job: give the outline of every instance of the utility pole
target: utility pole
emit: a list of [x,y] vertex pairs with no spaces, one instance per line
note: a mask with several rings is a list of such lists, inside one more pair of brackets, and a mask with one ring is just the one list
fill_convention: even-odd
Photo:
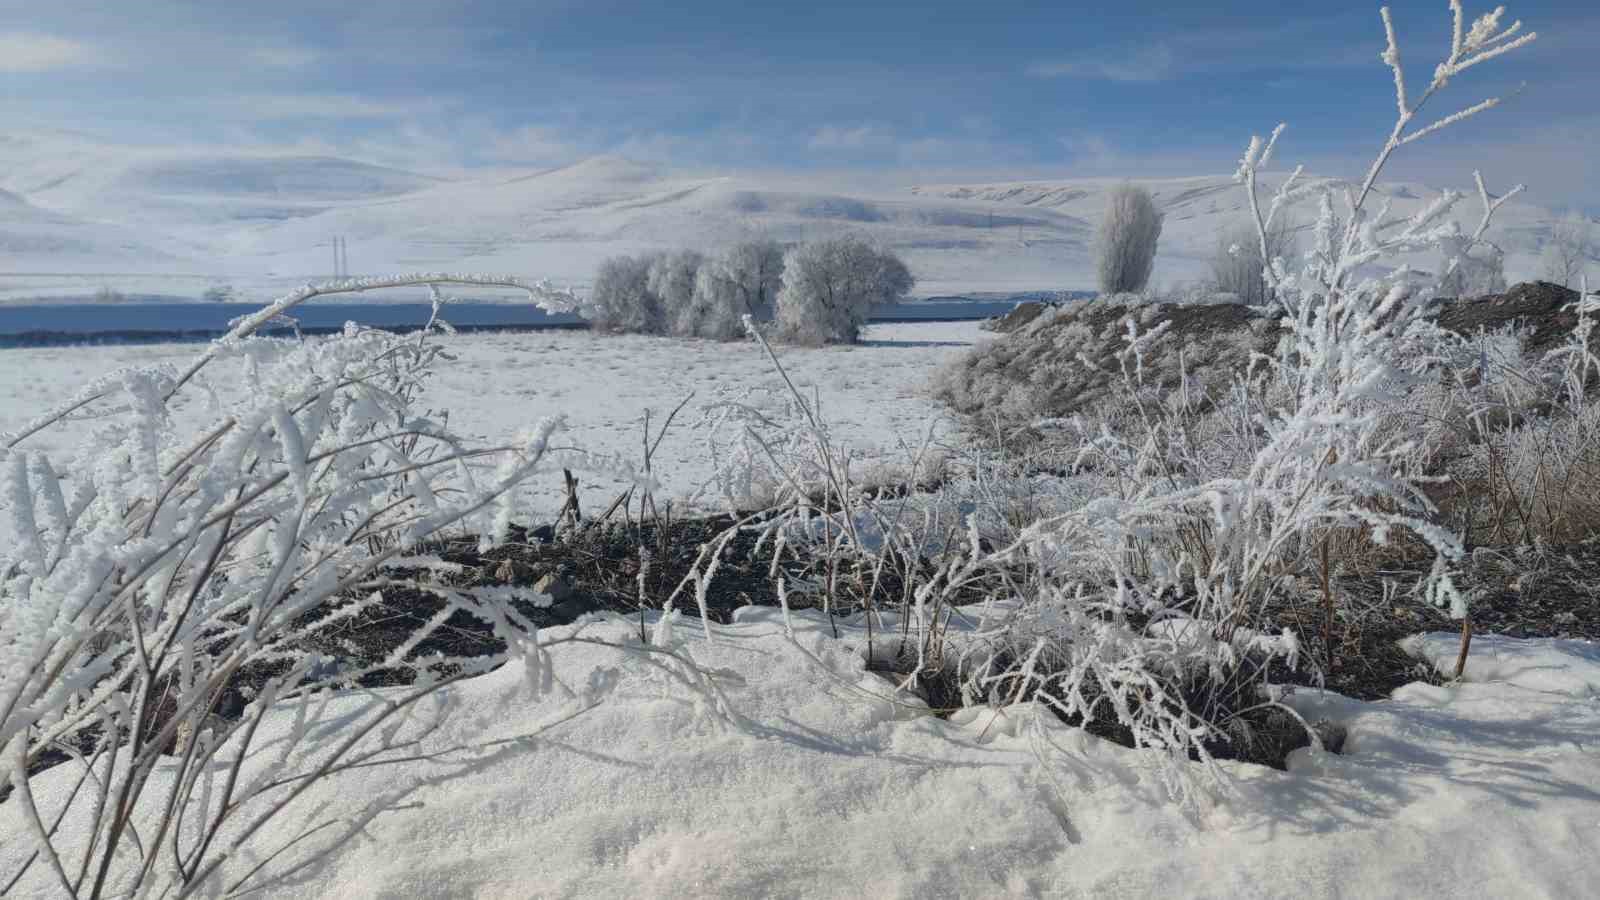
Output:
[[332,245],[334,265],[334,278],[349,278],[348,254],[347,239],[337,235],[332,238]]

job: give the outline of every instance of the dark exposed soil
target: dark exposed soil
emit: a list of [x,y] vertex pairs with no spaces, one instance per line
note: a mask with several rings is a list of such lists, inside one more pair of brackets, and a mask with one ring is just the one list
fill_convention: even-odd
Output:
[[1471,335],[1483,330],[1493,330],[1513,324],[1528,331],[1523,343],[1524,351],[1537,355],[1556,347],[1572,332],[1578,321],[1575,303],[1579,300],[1577,292],[1549,282],[1519,283],[1501,294],[1467,299],[1448,299],[1436,301],[1435,321],[1442,327],[1463,335]]
[[[592,610],[634,615],[640,608],[640,543],[651,558],[644,577],[644,604],[655,610],[682,580],[705,546],[735,523],[729,516],[672,521],[668,526],[597,526],[555,541],[547,528],[533,534],[516,528],[510,542],[480,555],[475,539],[459,538],[427,549],[463,569],[446,577],[451,586],[513,585],[531,588],[547,575],[554,575],[571,593],[546,608],[523,603],[518,609],[541,627],[567,623]],[[1305,689],[1321,687],[1358,699],[1381,700],[1411,681],[1444,682],[1431,666],[1404,653],[1398,642],[1420,632],[1459,630],[1447,614],[1406,595],[1425,573],[1420,570],[1396,570],[1335,580],[1334,664],[1325,664],[1321,593],[1309,587],[1298,596],[1280,598],[1265,610],[1265,629],[1292,628],[1300,637],[1304,653],[1298,671],[1276,663],[1267,671],[1270,682]],[[1464,564],[1457,585],[1472,596],[1475,634],[1600,639],[1600,543],[1537,551],[1477,551]],[[757,531],[742,532],[729,542],[706,596],[707,612],[715,622],[726,623],[740,606],[778,606],[769,545],[756,554]],[[383,605],[359,618],[341,638],[346,651],[376,661],[442,608],[442,602],[424,589],[386,589]],[[1235,740],[1215,742],[1206,749],[1215,756],[1281,767],[1288,752],[1309,742],[1298,722],[1280,711],[1267,709],[1245,714]],[[487,626],[460,612],[418,647],[414,660],[436,653],[454,656],[491,654],[505,649]],[[953,673],[923,681],[922,692],[932,708],[944,715],[962,703]],[[1131,736],[1107,707],[1090,722],[1071,722],[1107,739],[1129,744]],[[837,602],[844,613],[863,604],[869,577],[843,572]],[[905,587],[897,572],[883,572],[873,602],[886,607],[897,604]],[[822,575],[818,562],[789,555],[779,569],[789,577]],[[362,678],[364,684],[392,684],[411,680],[410,668]],[[391,577],[422,582],[440,576],[424,570],[393,570]],[[674,603],[686,616],[700,615],[690,591]],[[892,675],[899,667],[879,660],[870,667]],[[1336,747],[1342,737],[1331,730],[1323,734],[1325,744]],[[1385,580],[1399,587],[1385,604]],[[982,588],[973,588],[967,600],[982,600]]]
[[[702,548],[734,524],[730,516],[676,520],[665,526],[598,525],[556,540],[548,527],[531,532],[515,527],[507,544],[480,554],[475,538],[461,537],[419,549],[461,567],[445,574],[425,569],[389,569],[384,574],[401,585],[384,588],[382,602],[353,619],[318,650],[342,656],[352,667],[373,666],[442,608],[444,602],[422,587],[431,581],[453,587],[512,585],[529,588],[551,575],[567,590],[551,605],[518,604],[518,610],[540,627],[564,624],[595,610],[634,615],[640,608],[640,545],[651,559],[643,577],[645,606],[657,610],[699,557]],[[1410,681],[1443,682],[1432,667],[1402,652],[1398,642],[1419,632],[1459,630],[1447,614],[1406,595],[1424,572],[1398,570],[1335,581],[1334,665],[1324,665],[1321,593],[1309,588],[1298,596],[1278,599],[1265,610],[1265,628],[1293,628],[1302,640],[1303,662],[1297,671],[1276,663],[1267,671],[1270,682],[1307,689],[1320,686],[1357,699],[1380,700]],[[1600,542],[1538,550],[1477,551],[1464,563],[1457,584],[1473,597],[1474,633],[1600,640]],[[707,613],[716,622],[730,622],[734,610],[747,605],[777,606],[770,543],[757,554],[755,530],[731,539],[706,596]],[[1206,748],[1214,757],[1249,761],[1281,768],[1288,753],[1309,743],[1302,727],[1285,713],[1266,708],[1242,716],[1233,740],[1212,741]],[[435,656],[477,657],[505,650],[488,626],[459,611],[418,646],[409,658],[414,664]],[[962,695],[953,673],[923,681],[921,693],[938,715],[961,706]],[[218,714],[228,718],[242,711],[244,698],[275,671],[260,668],[244,673],[218,705]],[[1089,721],[1070,721],[1105,739],[1130,744],[1132,735],[1105,706]],[[869,592],[869,576],[845,571],[838,579],[841,612],[861,606]],[[897,572],[884,572],[871,597],[885,607],[897,605],[906,587]],[[416,675],[410,666],[371,672],[353,682],[368,686],[409,683]],[[790,554],[779,567],[788,577],[821,576],[820,563]],[[700,615],[691,591],[674,603],[687,617]],[[1318,725],[1325,744],[1336,750],[1343,735]],[[870,668],[892,674],[901,668],[878,659]],[[975,586],[961,602],[981,601],[984,590]],[[1399,585],[1385,603],[1385,580]],[[40,768],[64,759],[54,754]],[[919,577],[930,571],[922,560]]]

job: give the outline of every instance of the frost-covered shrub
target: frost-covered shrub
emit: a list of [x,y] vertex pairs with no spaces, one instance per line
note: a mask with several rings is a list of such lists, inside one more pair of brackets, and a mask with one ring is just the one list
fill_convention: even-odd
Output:
[[1436,441],[1449,488],[1442,492],[1441,506],[1452,524],[1476,543],[1555,544],[1587,540],[1600,533],[1600,409],[1591,396],[1600,384],[1600,361],[1592,345],[1597,303],[1592,295],[1573,304],[1579,309],[1578,323],[1567,338],[1549,351],[1530,353],[1524,349],[1529,334],[1509,329],[1460,338],[1436,404],[1450,409],[1411,416],[1413,428],[1431,427],[1444,433]]
[[876,247],[860,237],[850,235],[805,243],[793,249],[785,256],[782,288],[777,297],[777,319],[779,334],[786,339],[804,343],[855,342],[874,304],[900,302],[915,283],[905,264],[893,253]]
[[1096,235],[1097,273],[1100,292],[1106,295],[1142,292],[1148,284],[1157,250],[1163,218],[1147,189],[1125,184],[1113,188],[1108,195],[1108,206]]
[[[421,275],[345,282],[297,291],[242,322],[185,368],[126,369],[107,377],[0,442],[0,497],[13,535],[0,562],[0,775],[25,831],[6,836],[38,851],[0,875],[0,886],[65,896],[229,894],[269,887],[357,836],[374,817],[404,807],[410,792],[507,751],[462,747],[428,764],[416,747],[452,713],[439,688],[506,662],[520,667],[534,692],[554,686],[537,629],[515,606],[549,601],[524,590],[391,581],[385,568],[445,530],[465,531],[489,546],[508,534],[511,489],[544,466],[582,467],[595,461],[549,445],[561,419],[543,419],[506,447],[474,448],[413,408],[410,400],[441,356],[427,335],[403,337],[355,327],[325,340],[291,341],[252,338],[262,326],[315,295],[449,281],[523,288],[548,311],[569,311],[575,299],[546,286],[484,276]],[[339,654],[340,634],[396,587],[434,594],[444,606],[381,661],[357,664]],[[344,769],[398,763],[392,789],[330,810],[297,803],[309,786]],[[460,613],[485,622],[507,649],[484,658],[417,657],[412,649]],[[102,422],[69,465],[26,447],[27,438],[68,417],[86,414]],[[80,776],[71,794],[36,795],[32,780],[51,762]],[[410,672],[410,685],[362,699],[350,689],[378,670]],[[305,828],[284,845],[264,845],[262,824],[286,816]],[[171,414],[179,404],[200,405],[209,393],[215,403],[197,427]]]
[[633,333],[663,333],[668,323],[668,312],[661,296],[652,289],[651,272],[661,255],[611,257],[604,261],[597,272],[594,284],[580,311],[597,330]]

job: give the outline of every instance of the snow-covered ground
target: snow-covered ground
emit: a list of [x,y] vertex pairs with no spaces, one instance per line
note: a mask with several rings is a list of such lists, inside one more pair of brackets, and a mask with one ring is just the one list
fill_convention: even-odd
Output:
[[[669,495],[686,497],[712,475],[702,433],[692,427],[721,389],[780,388],[783,384],[761,346],[750,342],[723,343],[634,335],[598,335],[583,331],[464,334],[439,338],[456,361],[443,363],[419,403],[425,409],[448,410],[451,429],[479,444],[504,444],[545,416],[566,415],[569,428],[560,444],[641,462],[644,411],[651,410],[653,432],[680,401],[694,395],[658,449],[653,466]],[[896,465],[906,458],[898,442],[917,447],[931,424],[941,436],[952,428],[925,390],[925,382],[942,361],[983,335],[976,322],[869,325],[862,346],[777,347],[781,361],[802,391],[817,391],[833,436],[859,453],[859,472],[867,477],[877,465]],[[192,343],[0,350],[0,433],[10,432],[91,380],[122,367],[188,363],[204,346]],[[25,445],[50,452],[64,463],[95,424],[92,420],[49,429]],[[556,511],[562,500],[558,474],[523,488],[524,515],[532,521]],[[590,508],[608,505],[620,488],[601,476],[593,486],[581,472],[583,502]]]
[[[723,714],[643,652],[572,643],[552,648],[557,675],[574,690],[532,697],[512,666],[449,689],[458,714],[420,750],[497,742],[499,756],[480,766],[422,763],[350,771],[313,789],[228,871],[238,874],[327,813],[401,788],[400,808],[373,819],[364,839],[270,892],[283,897],[1022,897],[1571,898],[1591,895],[1600,870],[1600,648],[1585,642],[1478,637],[1462,685],[1407,685],[1383,703],[1305,692],[1290,701],[1309,719],[1328,718],[1348,729],[1342,756],[1297,750],[1287,772],[1228,762],[1235,791],[1190,809],[1171,802],[1156,759],[1066,728],[1036,709],[971,710],[944,721],[864,667],[861,625],[794,616],[792,640],[779,610],[748,608],[706,640],[697,622],[680,621],[666,641],[712,676],[728,702]],[[684,426],[720,386],[777,386],[771,365],[758,346],[556,332],[457,336],[423,404],[451,409],[455,430],[494,443],[545,415],[567,414],[573,445],[636,457],[644,408],[658,418],[694,391]],[[939,362],[979,336],[974,322],[872,326],[863,347],[779,348],[784,363],[803,389],[817,388],[836,435],[868,456],[896,457],[896,438],[914,443],[938,412],[921,387]],[[186,362],[199,344],[20,350],[0,352],[0,431],[90,379],[124,365]],[[695,434],[681,426],[663,444],[657,462],[670,491],[683,495],[708,473]],[[13,801],[0,806],[0,873],[33,850]],[[548,640],[577,635],[625,644],[638,624],[607,616],[544,632]],[[64,766],[34,779],[48,819],[76,780]],[[1421,635],[1412,648],[1446,670],[1454,664],[1454,635]],[[69,454],[91,423],[77,423],[32,442]],[[13,895],[46,898],[55,892],[39,866]],[[526,510],[549,509],[557,500],[555,479],[527,498]],[[288,712],[269,720],[260,747],[293,726]],[[270,748],[246,763],[245,772],[277,764]],[[373,700],[349,695],[334,702],[352,713]],[[170,771],[163,763],[147,796],[159,797]],[[612,494],[592,487],[591,508]]]
[[[862,667],[862,632],[848,626],[836,640],[826,621],[796,614],[791,641],[779,610],[748,608],[707,642],[697,627],[677,626],[670,646],[715,674],[732,713],[721,717],[645,653],[580,644],[553,648],[557,677],[576,691],[532,698],[511,666],[449,690],[459,713],[419,751],[518,738],[598,704],[474,771],[425,784],[453,767],[415,763],[350,771],[309,791],[302,806],[261,833],[260,854],[293,840],[311,817],[415,784],[400,810],[375,818],[364,839],[270,896],[316,898],[439,897],[990,897],[1577,898],[1591,895],[1600,873],[1600,650],[1586,643],[1488,638],[1475,642],[1467,683],[1441,688],[1414,684],[1375,704],[1307,694],[1296,705],[1348,727],[1344,756],[1295,751],[1287,772],[1234,763],[1235,793],[1187,811],[1171,803],[1150,758],[1065,727],[1033,709],[972,710],[943,721]],[[31,850],[12,803],[0,807],[0,872]],[[545,632],[547,640],[575,634],[625,643],[637,625],[610,617]],[[64,766],[34,780],[48,817],[75,781]],[[288,712],[268,722],[257,742],[266,748],[294,719]],[[1453,663],[1450,635],[1429,635],[1425,650]],[[51,896],[48,883],[36,880],[19,887],[17,896]],[[245,775],[275,761],[269,749],[245,765]],[[148,793],[161,795],[169,770],[162,766]],[[373,701],[350,696],[333,713]]]

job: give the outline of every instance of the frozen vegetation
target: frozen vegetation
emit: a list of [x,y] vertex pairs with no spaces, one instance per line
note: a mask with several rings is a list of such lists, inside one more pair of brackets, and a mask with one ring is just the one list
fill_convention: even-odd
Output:
[[[1595,297],[1583,290],[1549,315],[1555,332],[1469,327],[1479,307],[1433,303],[1450,287],[1497,275],[1504,256],[1488,229],[1514,192],[1492,195],[1480,177],[1469,229],[1451,192],[1401,211],[1376,187],[1390,157],[1496,102],[1430,116],[1451,79],[1534,40],[1499,10],[1473,20],[1454,2],[1448,49],[1425,82],[1408,82],[1387,10],[1385,60],[1395,79],[1396,121],[1360,181],[1263,176],[1286,130],[1251,139],[1235,176],[1248,232],[1204,253],[1241,289],[1202,306],[1121,293],[1047,311],[1012,334],[976,344],[965,324],[860,329],[854,297],[905,292],[911,276],[862,240],[814,240],[788,252],[775,282],[770,245],[607,262],[590,295],[503,276],[435,273],[337,281],[291,291],[206,348],[125,348],[33,410],[8,397],[0,446],[0,649],[0,893],[19,896],[550,896],[1577,897],[1593,891],[1600,812],[1600,620],[1585,569],[1597,524]],[[311,299],[402,286],[434,298],[429,327],[408,336],[350,326],[331,338],[263,339],[254,333]],[[596,333],[529,337],[452,335],[451,296],[494,286],[554,311],[605,304]],[[1152,196],[1130,191],[1107,218],[1108,286],[1142,288],[1165,227]],[[1532,639],[1474,632],[1510,603],[1541,612]],[[1486,568],[1512,572],[1514,601],[1482,589]],[[1303,247],[1280,240],[1287,216],[1311,223]],[[5,360],[16,385],[38,358],[19,353]],[[1392,262],[1428,256],[1445,262],[1426,274]],[[636,323],[677,337],[605,334]]]

